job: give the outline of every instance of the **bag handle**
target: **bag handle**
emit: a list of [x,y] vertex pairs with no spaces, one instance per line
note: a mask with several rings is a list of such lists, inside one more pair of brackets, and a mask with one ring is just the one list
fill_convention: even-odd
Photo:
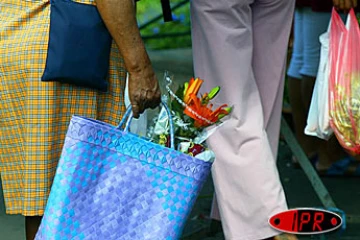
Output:
[[[126,110],[126,111],[122,119],[119,124],[116,128],[119,129],[121,129],[125,123],[124,132],[129,132],[132,119],[133,119],[132,109],[131,104]],[[170,137],[170,147],[173,149],[175,149],[174,138],[174,128],[173,121],[172,117],[171,112],[167,105],[164,101],[161,101],[161,104],[165,109],[169,119]]]

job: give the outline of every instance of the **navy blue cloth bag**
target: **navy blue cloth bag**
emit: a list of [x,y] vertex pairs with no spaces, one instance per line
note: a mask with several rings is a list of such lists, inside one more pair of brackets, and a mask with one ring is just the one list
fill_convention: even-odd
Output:
[[50,31],[47,56],[45,69],[41,81],[55,81],[95,89],[106,92],[108,87],[107,78],[109,67],[110,55],[112,39],[98,11],[96,6],[74,2],[70,0],[51,0],[50,27]]

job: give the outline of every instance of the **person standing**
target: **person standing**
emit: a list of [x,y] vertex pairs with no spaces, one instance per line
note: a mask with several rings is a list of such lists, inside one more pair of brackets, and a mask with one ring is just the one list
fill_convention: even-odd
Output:
[[[221,220],[226,239],[237,240],[250,240],[270,238],[279,235],[278,231],[272,229],[268,223],[268,219],[276,213],[287,210],[287,204],[276,166],[276,161],[279,137],[287,48],[295,4],[295,0],[220,0],[216,1],[198,0],[193,0],[191,4],[194,65],[195,75],[205,80],[208,86],[220,85],[223,93],[219,98],[221,102],[226,102],[234,105],[231,117],[208,141],[210,147],[214,150],[216,157],[212,172],[215,187],[216,199],[211,217]],[[295,238],[289,235],[286,239]]]
[[[359,176],[360,165],[353,160],[342,148],[334,135],[327,141],[311,136],[305,135],[304,131],[306,124],[312,98],[314,87],[319,66],[321,46],[319,39],[321,35],[327,31],[331,17],[331,12],[333,5],[342,10],[349,9],[345,6],[356,6],[357,1],[343,1],[321,0],[297,0],[294,21],[294,42],[292,55],[287,74],[288,76],[288,89],[296,137],[299,143],[319,174],[322,176]],[[293,162],[297,164],[297,159],[293,157]],[[342,14],[343,21],[346,19],[346,15]]]
[[[195,75],[206,81],[205,88],[218,85],[222,87],[222,93],[219,97],[219,101],[234,105],[232,116],[208,141],[209,146],[214,150],[216,157],[212,171],[216,195],[213,206],[212,217],[221,221],[226,239],[237,240],[280,239],[279,232],[271,228],[268,223],[269,216],[288,209],[284,192],[280,181],[276,164],[282,106],[287,49],[295,5],[295,0],[220,0],[216,1],[202,0],[192,0],[191,5],[192,37]],[[343,9],[348,9],[354,5],[352,0],[334,0],[334,6]],[[297,239],[291,235],[284,235],[281,239]]]

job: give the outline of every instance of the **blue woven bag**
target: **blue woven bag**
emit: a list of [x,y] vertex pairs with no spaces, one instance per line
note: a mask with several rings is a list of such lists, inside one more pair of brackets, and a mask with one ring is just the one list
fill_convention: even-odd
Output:
[[[35,239],[68,239],[147,240],[179,239],[185,223],[199,192],[211,169],[211,163],[202,161],[174,150],[174,138],[172,121],[170,121],[171,137],[171,148],[167,148],[148,141],[133,134],[128,131],[130,123],[125,124],[127,118],[131,113],[131,107],[126,112],[118,127],[95,120],[77,116],[72,117],[42,222]],[[166,108],[170,117],[170,111]],[[122,125],[126,125],[123,131]]]

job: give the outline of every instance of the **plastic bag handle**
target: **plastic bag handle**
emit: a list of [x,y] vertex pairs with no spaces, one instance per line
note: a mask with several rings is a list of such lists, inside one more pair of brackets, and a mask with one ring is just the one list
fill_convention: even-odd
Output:
[[[119,129],[121,129],[125,123],[124,132],[129,132],[132,119],[133,119],[132,109],[131,104],[126,110],[126,111],[122,119],[119,124],[116,128]],[[174,138],[174,128],[172,116],[170,110],[167,105],[164,101],[161,101],[161,104],[165,109],[169,119],[170,137],[170,147],[173,149],[175,149]]]

